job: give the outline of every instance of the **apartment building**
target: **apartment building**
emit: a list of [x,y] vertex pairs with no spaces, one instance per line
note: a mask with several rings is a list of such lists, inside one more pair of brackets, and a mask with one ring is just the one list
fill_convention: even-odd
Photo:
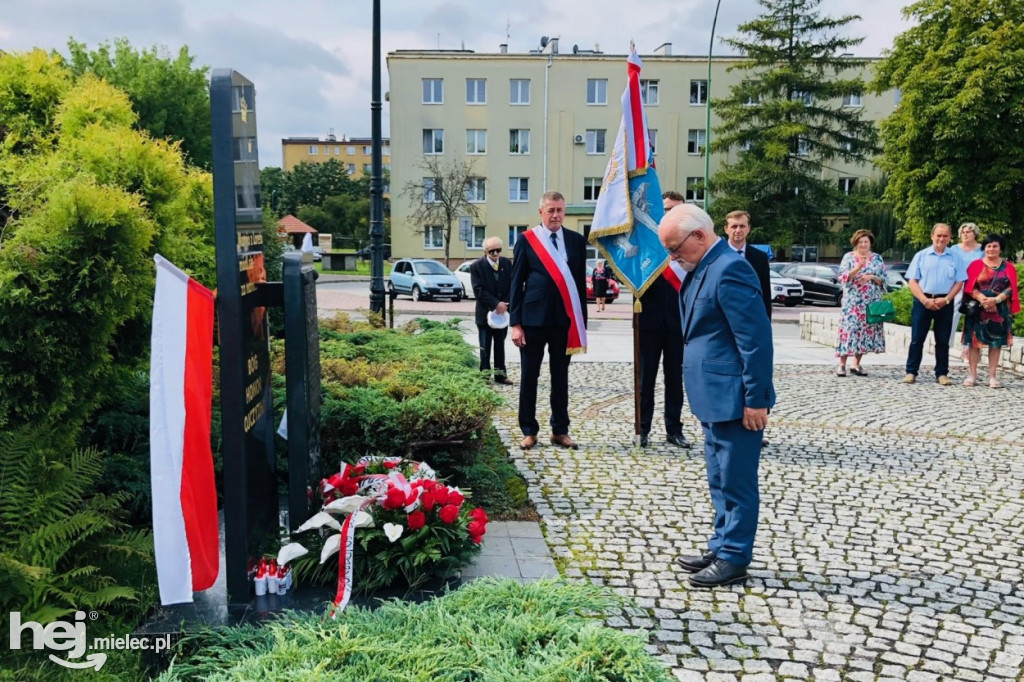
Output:
[[[412,225],[413,199],[401,192],[411,182],[422,182],[422,160],[429,155],[449,155],[472,162],[478,179],[469,189],[480,211],[469,241],[460,241],[454,228],[450,255],[455,259],[478,257],[484,236],[498,235],[510,246],[522,231],[538,222],[538,200],[546,189],[558,190],[567,197],[566,228],[587,233],[621,115],[620,98],[626,83],[626,56],[574,48],[571,53],[559,53],[556,38],[540,51],[510,54],[502,45],[495,54],[469,51],[400,50],[389,53],[392,165],[392,243],[396,257],[442,257],[445,246],[440,226]],[[672,55],[667,43],[651,55],[643,55],[642,91],[662,189],[676,189],[693,202],[702,203],[708,74],[707,56]],[[894,91],[877,96],[867,95],[841,104],[861,109],[865,117],[879,122],[897,105]],[[837,162],[824,172],[842,188],[851,189],[861,179],[880,175],[873,166]],[[728,72],[738,58],[720,56],[712,60],[713,97],[720,97],[744,77],[741,71]],[[725,161],[735,161],[736,152],[711,156],[711,174]]]
[[[325,138],[311,137],[290,137],[282,139],[282,162],[284,171],[290,171],[300,163],[320,163],[335,159],[347,168],[349,174],[354,180],[371,173],[371,138],[348,138],[343,135],[340,140],[332,133]],[[385,171],[390,170],[390,141],[385,138],[382,142],[382,164]]]

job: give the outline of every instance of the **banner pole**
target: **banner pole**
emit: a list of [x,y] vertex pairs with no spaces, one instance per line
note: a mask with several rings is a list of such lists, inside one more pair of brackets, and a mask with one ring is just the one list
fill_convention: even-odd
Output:
[[634,447],[639,447],[641,439],[641,391],[640,368],[639,329],[639,316],[642,309],[640,301],[634,294],[633,314],[632,318],[633,340],[634,393]]

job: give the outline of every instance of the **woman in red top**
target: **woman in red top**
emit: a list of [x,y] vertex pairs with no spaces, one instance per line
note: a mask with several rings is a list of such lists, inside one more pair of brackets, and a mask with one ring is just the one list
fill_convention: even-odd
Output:
[[1000,256],[1005,246],[1005,239],[997,234],[989,234],[982,243],[984,257],[971,263],[967,269],[968,278],[964,290],[964,296],[975,298],[982,306],[980,314],[972,318],[965,318],[963,343],[970,346],[969,364],[971,373],[964,382],[964,386],[974,386],[977,382],[977,372],[982,345],[988,347],[989,386],[994,389],[1003,387],[995,375],[1002,346],[1010,347],[1013,343],[1012,323],[1013,315],[1020,311],[1020,300],[1015,267]]

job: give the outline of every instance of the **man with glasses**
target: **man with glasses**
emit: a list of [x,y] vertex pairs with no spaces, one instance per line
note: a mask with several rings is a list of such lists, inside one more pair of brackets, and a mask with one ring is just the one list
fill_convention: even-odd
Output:
[[[471,282],[476,302],[475,307],[475,321],[477,326],[480,350],[480,371],[491,373],[491,348],[493,344],[493,379],[497,384],[511,385],[506,372],[504,343],[507,333],[507,317],[510,294],[512,264],[510,260],[501,256],[503,243],[500,238],[493,236],[485,240],[483,246],[485,255],[473,263],[470,269]],[[498,318],[504,318],[505,325],[497,324],[493,326],[488,318],[492,312]]]
[[746,580],[759,516],[758,470],[763,432],[776,397],[772,381],[773,350],[771,325],[763,305],[759,285],[752,267],[714,233],[713,222],[706,212],[691,204],[683,204],[668,211],[659,225],[659,239],[674,260],[688,272],[680,291],[684,378],[691,411],[702,424],[708,484],[714,512],[713,531],[703,555],[677,558],[678,566],[692,574],[688,580],[694,587],[714,587]]
[[934,323],[935,367],[936,382],[944,387],[951,384],[948,374],[949,345],[953,318],[953,301],[962,288],[967,278],[965,262],[947,248],[951,237],[951,227],[944,223],[936,223],[931,234],[933,245],[915,253],[907,272],[908,287],[914,296],[911,313],[911,338],[903,383],[910,384],[915,383],[922,359],[924,346],[928,333]]

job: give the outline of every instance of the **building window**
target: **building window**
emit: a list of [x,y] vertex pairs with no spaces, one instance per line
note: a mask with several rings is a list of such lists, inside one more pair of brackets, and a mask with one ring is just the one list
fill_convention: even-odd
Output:
[[604,154],[606,150],[605,140],[606,136],[606,129],[588,129],[585,134],[586,146],[586,154]]
[[796,152],[797,156],[805,157],[809,156],[810,150],[810,145],[807,139],[803,137],[798,137],[796,141]]
[[485,238],[486,226],[480,225],[474,225],[470,239],[467,245],[468,248],[475,249],[479,249],[483,247],[483,242]]
[[467,104],[486,104],[486,79],[478,78],[466,78],[466,100]]
[[687,153],[690,155],[701,155],[705,152],[706,137],[706,133],[705,129],[688,129]]
[[253,186],[236,186],[236,210],[255,210],[261,208],[261,197],[259,193],[254,191]]
[[233,147],[234,153],[234,161],[241,161],[246,162],[257,161],[257,147],[256,138],[250,137],[235,138]]
[[752,141],[748,139],[741,142],[740,145],[740,151],[749,151],[753,148]]
[[839,190],[844,194],[850,194],[854,189],[856,182],[856,178],[852,177],[839,177],[838,182]]
[[508,244],[510,248],[514,245],[519,236],[525,232],[530,227],[527,225],[510,225],[508,232]]
[[802,101],[804,105],[810,107],[813,103],[813,96],[810,92],[802,91],[794,91],[791,96],[791,101]]
[[512,105],[530,105],[530,79],[510,79],[510,90],[509,103]]
[[659,80],[640,80],[641,101],[644,105],[655,106],[659,104]]
[[524,202],[529,201],[529,178],[525,177],[509,177],[509,202]]
[[843,97],[842,105],[845,107],[862,107],[862,96],[858,94],[848,94]]
[[510,133],[509,154],[519,155],[529,154],[530,148],[530,129],[511,129]]
[[355,147],[350,145],[346,147],[346,155],[349,156],[354,156],[355,154]]
[[685,198],[687,202],[695,203],[698,202],[703,203],[704,199],[703,177],[695,177],[691,176],[686,178],[686,183]]
[[351,176],[355,174],[355,164],[351,163],[350,163],[348,164],[347,165],[347,174]]
[[467,129],[466,144],[466,153],[469,155],[475,155],[486,154],[487,136],[487,131],[484,129]]
[[707,80],[690,80],[690,105],[705,105],[707,100]]
[[587,105],[607,105],[607,79],[587,79]]
[[444,154],[444,133],[443,129],[423,129],[423,154],[429,155],[440,154]]
[[427,104],[443,104],[443,79],[437,78],[424,78],[422,81],[422,103]]
[[424,249],[444,249],[444,237],[441,225],[430,225],[424,227]]
[[435,203],[438,201],[436,191],[436,179],[431,177],[422,177],[423,197],[423,203]]
[[[760,104],[760,95],[756,93],[752,93],[745,96],[744,102],[744,106],[756,106]],[[747,88],[753,87],[757,85],[757,83],[749,81],[744,81],[743,86]]]
[[843,134],[843,138],[841,139],[840,146],[844,152],[852,152],[853,148],[853,143],[855,138],[855,134],[851,131],[847,131]]
[[652,155],[657,155],[657,137],[658,133],[657,129],[649,129],[648,132],[650,146],[650,150]]
[[584,177],[583,196],[584,201],[592,202],[596,202],[600,193],[602,182],[602,177]]
[[388,145],[383,145],[382,148],[382,155],[390,156],[390,146]]
[[319,146],[317,145],[309,145],[307,151],[308,155],[318,155],[319,153]]
[[372,173],[372,164],[366,163],[365,162],[362,166],[363,172],[364,174],[368,174]]
[[370,146],[363,146],[362,151],[363,155],[371,155],[372,153],[372,147]]
[[334,149],[334,154],[337,155],[335,156],[340,155],[340,146],[335,146]]
[[473,203],[480,203],[486,201],[486,179],[482,177],[475,177],[467,179],[466,190],[466,201]]

